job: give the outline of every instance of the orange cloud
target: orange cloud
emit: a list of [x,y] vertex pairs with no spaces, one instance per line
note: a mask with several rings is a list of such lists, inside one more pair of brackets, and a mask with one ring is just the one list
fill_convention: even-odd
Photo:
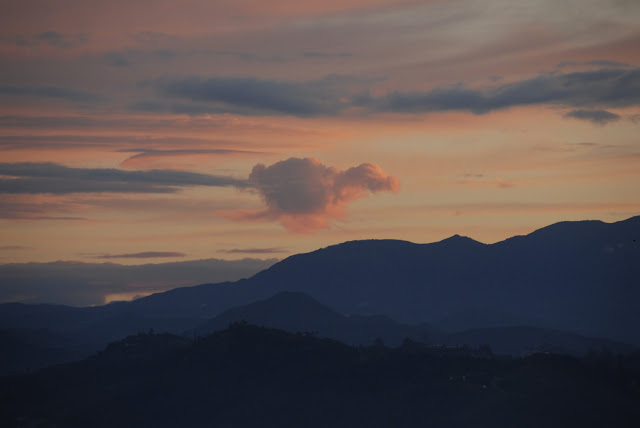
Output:
[[225,215],[234,220],[278,220],[289,230],[300,233],[310,233],[320,229],[329,228],[331,219],[344,220],[347,204],[365,197],[370,193],[389,191],[394,193],[400,190],[400,181],[395,177],[389,176],[376,164],[366,163],[342,171],[324,165],[315,158],[290,158],[267,167],[263,164],[255,165],[248,180],[260,193],[268,208],[260,211],[234,211]]

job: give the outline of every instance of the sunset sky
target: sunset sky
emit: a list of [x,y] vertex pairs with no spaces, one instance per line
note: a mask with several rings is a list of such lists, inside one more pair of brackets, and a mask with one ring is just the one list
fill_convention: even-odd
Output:
[[[596,219],[611,222],[640,214],[640,3],[636,0],[482,0],[329,0],[320,2],[235,0],[56,0],[3,0],[0,21],[0,264],[63,261],[130,264],[177,262],[204,259],[276,259],[353,239],[390,238],[430,243],[458,233],[489,244],[562,220]],[[146,293],[166,287],[167,283],[139,291]],[[122,289],[124,299],[136,294]]]

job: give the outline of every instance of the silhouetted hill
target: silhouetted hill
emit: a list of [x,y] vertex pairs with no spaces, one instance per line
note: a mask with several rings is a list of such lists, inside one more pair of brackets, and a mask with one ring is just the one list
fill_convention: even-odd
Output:
[[89,347],[47,329],[0,329],[0,375],[5,375],[11,373],[22,373],[50,365],[79,360],[95,352],[97,348]]
[[145,332],[151,329],[163,332],[179,333],[196,325],[202,321],[197,318],[176,318],[160,317],[152,318],[137,314],[129,309],[128,305],[123,303],[112,304],[98,307],[78,308],[60,305],[48,305],[44,304],[32,305],[13,303],[0,305],[0,363],[0,375],[36,369],[49,365],[81,359],[103,348],[108,343],[139,332]]
[[450,333],[466,330],[471,326],[475,328],[489,328],[513,326],[528,325],[544,326],[545,322],[539,319],[531,319],[515,313],[487,308],[475,307],[471,307],[448,314],[444,318],[440,319],[435,322],[443,332]]
[[602,354],[584,360],[554,355],[534,355],[524,359],[477,358],[472,353],[449,356],[422,349],[409,342],[395,350],[377,346],[356,349],[334,341],[236,323],[228,329],[192,342],[178,336],[141,334],[113,344],[96,356],[77,363],[46,369],[36,374],[0,378],[0,426],[129,427],[208,427],[212,426],[257,427],[355,427],[416,427],[420,426],[455,427],[635,427],[640,424],[638,355],[614,361]]
[[633,346],[611,340],[595,338],[558,330],[521,325],[513,327],[505,327],[501,323],[517,322],[517,318],[503,313],[472,313],[472,317],[495,320],[498,326],[489,328],[478,328],[450,333],[441,332],[427,325],[414,326],[399,324],[385,316],[362,316],[356,315],[346,316],[338,313],[305,294],[296,292],[281,292],[269,298],[251,304],[233,308],[185,333],[187,337],[201,336],[225,329],[231,324],[242,321],[261,326],[279,329],[290,332],[314,333],[321,337],[331,338],[352,345],[369,345],[380,339],[388,346],[399,346],[406,338],[429,345],[445,345],[478,347],[484,345],[490,345],[494,353],[501,355],[512,355],[517,356],[538,352],[549,352],[562,353],[578,356],[584,356],[591,351],[600,351],[605,349],[615,354],[628,354],[635,350]]
[[297,292],[281,292],[267,299],[243,306],[233,308],[187,332],[187,336],[196,335],[200,336],[224,329],[234,322],[244,321],[261,326],[280,329],[291,332],[312,332],[320,336],[339,340],[345,343],[355,345],[368,345],[380,338],[386,345],[397,346],[406,338],[410,338],[422,341],[429,341],[430,329],[426,326],[417,327],[399,324],[386,317],[378,316],[345,316],[321,304],[306,294]]
[[[404,323],[435,322],[457,312],[478,309],[516,314],[519,319],[536,320],[540,326],[580,332],[584,334],[640,343],[640,314],[636,302],[640,300],[640,216],[612,224],[595,221],[558,223],[526,235],[487,245],[457,236],[432,244],[414,244],[409,242],[389,240],[353,241],[290,257],[246,280],[181,289],[140,299],[130,304],[137,311],[150,316],[198,314],[204,317],[212,317],[231,307],[266,298],[280,291],[297,291],[306,293],[340,313],[365,315],[382,314]],[[487,325],[467,325],[460,328],[473,328]]]
[[609,340],[587,337],[578,334],[556,330],[526,326],[519,326],[515,327],[503,327],[472,329],[456,333],[440,336],[443,343],[455,346],[466,346],[477,347],[486,344],[490,345],[492,350],[495,354],[520,356],[538,352],[552,352],[558,354],[567,354],[577,356],[584,356],[591,352],[606,350],[614,354],[628,354],[634,351],[634,347],[626,344]]

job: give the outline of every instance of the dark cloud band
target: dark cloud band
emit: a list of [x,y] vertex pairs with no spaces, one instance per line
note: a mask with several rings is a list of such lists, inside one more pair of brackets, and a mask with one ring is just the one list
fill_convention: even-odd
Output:
[[132,253],[120,254],[106,254],[95,256],[95,258],[106,259],[124,259],[122,258],[131,259],[159,258],[166,258],[185,257],[187,254],[179,252],[168,252],[149,251],[145,252]]
[[281,81],[252,78],[220,77],[199,77],[165,78],[143,83],[151,86],[163,97],[182,101],[166,104],[156,101],[131,108],[151,111],[196,114],[218,112],[224,112],[247,115],[288,115],[304,117],[342,114],[347,108],[356,107],[365,112],[421,113],[443,111],[469,111],[475,114],[482,114],[511,107],[547,104],[580,108],[623,107],[640,104],[640,69],[624,67],[613,62],[602,61],[594,64],[609,67],[595,70],[566,73],[547,73],[532,78],[485,88],[472,88],[462,84],[444,87],[437,87],[428,91],[392,92],[378,96],[356,91],[359,86],[353,78],[330,76],[322,80],[303,82]]
[[25,96],[41,98],[63,99],[64,100],[76,102],[96,102],[106,100],[103,96],[76,89],[58,86],[42,86],[28,85],[24,86],[8,85],[0,85],[0,94],[11,96]]
[[591,108],[600,106],[611,107],[622,107],[640,104],[640,69],[602,69],[594,71],[588,71],[560,74],[548,74],[529,79],[502,85],[487,90],[475,89],[463,85],[436,88],[426,92],[395,92],[379,97],[372,97],[366,94],[354,98],[356,104],[378,111],[393,112],[406,112],[413,113],[439,111],[469,111],[479,115],[496,110],[519,106],[547,104]]
[[242,188],[249,187],[249,183],[245,180],[241,180],[230,177],[169,170],[131,171],[115,169],[102,169],[72,168],[52,163],[0,163],[0,175],[5,177],[0,179],[0,193],[28,194],[47,193],[53,194],[107,192],[144,193],[171,193],[182,187],[193,186],[235,187]]
[[217,252],[228,254],[270,254],[285,253],[290,251],[285,248],[272,247],[268,248],[237,248],[224,250],[220,250]]
[[614,113],[604,110],[592,110],[579,109],[568,112],[564,117],[571,118],[589,121],[597,124],[604,125],[611,122],[618,121],[622,117]]
[[[254,78],[216,77],[205,78],[199,77],[171,78],[158,79],[150,83],[158,93],[167,97],[200,102],[217,104],[218,108],[227,109],[239,114],[279,114],[306,117],[338,114],[348,105],[341,101],[341,86],[350,78],[338,76],[329,76],[323,80],[302,82],[267,80]],[[192,110],[210,111],[211,107],[201,106],[192,106]]]

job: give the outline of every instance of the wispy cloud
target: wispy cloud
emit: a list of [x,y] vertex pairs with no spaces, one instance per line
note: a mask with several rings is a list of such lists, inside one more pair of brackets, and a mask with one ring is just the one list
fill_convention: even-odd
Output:
[[585,65],[589,65],[601,67],[611,67],[615,68],[620,67],[631,67],[631,65],[629,64],[617,61],[605,60],[592,60],[584,63]]
[[218,252],[228,254],[269,254],[286,253],[290,251],[286,248],[276,247],[270,247],[268,248],[239,248],[218,250]]
[[621,119],[620,115],[604,110],[594,110],[576,109],[578,110],[573,110],[564,115],[569,118],[584,120],[589,121],[596,124],[603,125],[607,124],[611,122],[617,121]]
[[3,245],[5,246],[0,246],[0,250],[11,251],[17,251],[28,250],[33,249],[30,247],[18,245]]
[[245,180],[236,179],[231,177],[211,175],[182,171],[166,170],[130,171],[115,169],[104,169],[72,168],[52,163],[0,163],[0,175],[4,176],[0,181],[0,193],[27,194],[47,193],[52,194],[117,192],[130,193],[171,193],[188,186],[207,186],[222,187],[231,186],[241,188],[249,187],[249,183]]
[[601,59],[592,60],[583,62],[573,61],[563,61],[557,64],[557,68],[575,67],[580,66],[590,66],[612,68],[616,68],[631,67],[631,65],[623,62]]
[[[299,82],[237,77],[212,77],[206,78],[196,76],[190,77],[157,79],[150,83],[160,95],[170,98],[175,98],[205,103],[214,103],[217,108],[241,114],[278,114],[305,117],[337,114],[347,106],[341,98],[344,94],[344,84],[354,79],[350,77],[340,76],[330,76],[321,80]],[[212,107],[200,106],[205,111]],[[198,105],[191,108],[197,109]]]
[[59,99],[76,102],[91,102],[104,101],[106,97],[92,93],[77,89],[57,86],[46,86],[28,85],[24,86],[6,85],[0,85],[0,94],[11,96],[46,98]]
[[188,255],[180,252],[158,251],[148,251],[146,252],[129,253],[121,254],[105,254],[93,256],[96,258],[105,259],[135,259],[158,258],[168,258],[185,257]]
[[78,215],[78,205],[73,203],[66,203],[47,201],[33,201],[15,200],[15,195],[10,195],[12,197],[7,197],[8,195],[3,195],[0,199],[0,219],[33,220],[81,221],[88,220],[87,218]]
[[353,53],[345,52],[341,52],[333,53],[335,52],[313,51],[306,51],[302,53],[302,57],[309,58],[317,58],[321,59],[336,58],[344,58],[353,57],[354,55]]
[[75,48],[87,42],[89,38],[88,34],[84,33],[70,34],[66,34],[50,30],[32,35],[18,35],[10,37],[6,37],[2,40],[14,43],[18,46],[31,47],[41,45],[46,45],[61,49]]
[[609,68],[567,73],[547,73],[528,79],[507,83],[491,85],[485,88],[473,88],[463,84],[436,87],[428,91],[397,91],[379,95],[356,91],[367,81],[353,78],[331,76],[322,80],[301,82],[232,77],[195,77],[163,78],[148,82],[160,95],[170,99],[180,99],[182,103],[167,103],[155,101],[134,105],[134,109],[162,112],[201,114],[215,112],[220,113],[225,112],[247,115],[288,115],[304,117],[339,115],[349,108],[357,107],[364,112],[423,113],[443,111],[467,111],[477,114],[484,114],[497,110],[520,106],[540,105],[563,106],[585,108],[610,107],[623,107],[640,104],[640,68],[624,68],[624,64],[608,61],[592,62]]
[[174,42],[179,39],[177,36],[170,34],[162,32],[154,31],[143,31],[131,35],[131,38],[137,42],[143,44],[154,44],[161,43]]
[[534,78],[501,85],[487,89],[477,89],[468,87],[462,84],[448,87],[438,87],[426,92],[394,92],[377,97],[364,94],[355,98],[355,103],[378,111],[393,112],[407,112],[412,113],[442,111],[469,111],[476,114],[483,114],[496,110],[519,106],[550,104],[578,107],[622,107],[640,104],[640,69],[603,69],[561,74],[544,74]]
[[480,174],[466,173],[462,177],[458,182],[460,184],[481,187],[511,188],[515,185],[512,181],[506,180],[501,177],[496,177],[488,176],[484,174]]
[[104,57],[108,64],[113,66],[120,67],[128,67],[134,64],[128,56],[121,52],[110,52],[106,54],[105,53]]
[[138,149],[133,148],[121,150],[123,152],[138,152],[138,153],[124,160],[120,165],[124,167],[145,168],[150,165],[154,165],[163,160],[169,159],[173,159],[181,157],[191,157],[201,155],[236,156],[254,156],[267,154],[263,152],[226,149],[176,149],[172,150]]

